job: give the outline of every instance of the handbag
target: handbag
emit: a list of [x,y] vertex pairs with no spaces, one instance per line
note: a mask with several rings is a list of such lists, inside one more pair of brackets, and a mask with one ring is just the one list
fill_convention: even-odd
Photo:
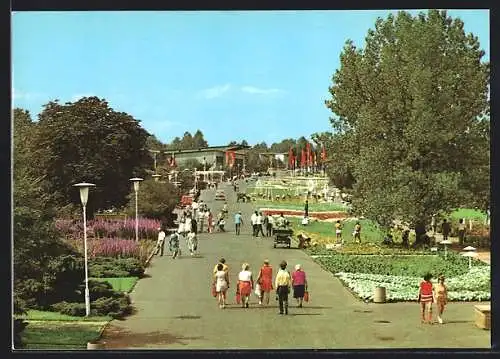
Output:
[[215,284],[212,284],[211,289],[211,293],[213,297],[216,297],[217,295]]
[[260,297],[262,293],[261,287],[259,283],[257,283],[255,287],[255,288],[254,292],[257,297]]
[[309,293],[310,292],[306,291],[304,293],[304,298],[303,298],[305,302],[309,302]]

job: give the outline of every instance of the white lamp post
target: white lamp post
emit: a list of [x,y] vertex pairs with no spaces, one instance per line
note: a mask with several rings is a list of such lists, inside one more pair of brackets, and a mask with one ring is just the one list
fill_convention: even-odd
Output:
[[469,258],[469,271],[472,267],[472,259],[473,257],[477,257],[479,255],[475,252],[470,251],[468,252],[463,252],[461,255]]
[[153,174],[152,176],[154,179],[154,181],[159,181],[159,178],[162,176],[159,174]]
[[87,240],[86,217],[86,206],[88,199],[89,188],[96,185],[89,183],[79,183],[74,185],[74,186],[79,188],[80,192],[80,197],[83,209],[83,216],[84,238],[84,254],[85,276],[85,296],[86,316],[88,317],[90,313],[90,299],[88,283],[88,268],[87,245]]
[[439,243],[444,245],[445,257],[445,261],[447,258],[447,245],[453,244],[452,243],[452,241],[448,239],[446,240],[444,240]]
[[138,199],[139,183],[144,179],[135,177],[130,179],[133,183],[135,195],[135,216],[136,222],[135,220],[135,225],[136,241],[138,241]]
[[153,153],[154,157],[154,169],[156,175],[157,172],[157,154],[162,152],[158,150],[149,150],[149,152]]

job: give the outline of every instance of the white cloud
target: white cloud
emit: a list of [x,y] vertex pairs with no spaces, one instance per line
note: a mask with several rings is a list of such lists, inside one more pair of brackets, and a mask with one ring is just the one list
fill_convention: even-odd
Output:
[[220,97],[224,94],[228,92],[230,90],[231,86],[230,84],[224,84],[226,85],[221,85],[206,89],[202,91],[202,95],[207,99],[212,99]]
[[242,88],[241,86],[241,91],[251,94],[269,95],[274,94],[279,94],[284,92],[283,90],[275,88],[260,88],[253,86],[243,86]]
[[84,93],[80,94],[72,95],[71,102],[75,102],[79,100],[84,97],[91,97],[95,96],[94,94],[90,93]]
[[39,93],[29,92],[25,92],[12,88],[12,99],[15,100],[31,100],[39,98],[43,95]]

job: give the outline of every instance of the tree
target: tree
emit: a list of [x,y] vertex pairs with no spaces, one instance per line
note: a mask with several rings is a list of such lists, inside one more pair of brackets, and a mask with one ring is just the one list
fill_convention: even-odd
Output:
[[186,131],[184,134],[182,139],[181,140],[181,147],[180,149],[184,150],[189,149],[193,149],[194,147],[193,138],[190,132]]
[[247,141],[246,140],[242,140],[240,144],[242,146],[246,146],[244,147],[249,146]]
[[[334,153],[343,152],[341,156],[344,168],[339,173],[353,176],[353,210],[388,226],[391,219],[398,218],[414,223],[425,223],[434,212],[447,211],[470,202],[471,195],[490,192],[487,177],[489,139],[486,128],[488,107],[489,64],[480,61],[484,54],[477,38],[471,34],[465,35],[462,20],[449,18],[445,11],[430,10],[427,14],[421,13],[415,17],[404,11],[376,21],[375,28],[368,31],[364,49],[359,49],[348,39],[340,56],[341,66],[334,74],[330,90],[332,97],[325,105],[336,115],[330,120],[335,131],[330,145],[336,146]],[[481,178],[471,178],[470,173],[479,174]]]
[[145,145],[150,134],[140,126],[140,122],[126,113],[114,111],[107,102],[96,97],[87,97],[73,103],[69,102],[63,105],[57,102],[49,102],[40,115],[32,141],[31,152],[36,161],[32,161],[32,169],[46,180],[44,192],[55,194],[55,206],[71,203],[80,204],[79,193],[72,185],[84,181],[97,184],[88,202],[89,214],[98,209],[105,209],[113,206],[120,207],[126,203],[130,187],[129,177],[144,176],[146,168],[152,169],[153,160]]
[[199,130],[197,130],[194,135],[193,138],[193,149],[204,148],[208,147],[208,144],[204,137],[203,133]]
[[[151,179],[149,179],[142,182],[140,190],[138,193],[138,211],[140,215],[149,218],[158,219],[162,221],[162,223],[169,226],[173,226],[173,217],[172,212],[179,200],[178,191],[174,185],[170,183],[162,181],[157,182]],[[135,215],[135,193],[132,192],[128,195],[129,203],[126,211],[131,215]]]

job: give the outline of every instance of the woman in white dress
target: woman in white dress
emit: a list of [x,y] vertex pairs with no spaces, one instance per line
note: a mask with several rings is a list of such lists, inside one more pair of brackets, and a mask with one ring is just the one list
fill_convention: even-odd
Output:
[[229,279],[228,272],[224,270],[224,266],[221,262],[217,266],[217,270],[214,276],[214,283],[218,299],[219,305],[221,309],[225,308],[226,296],[227,289],[229,288]]

